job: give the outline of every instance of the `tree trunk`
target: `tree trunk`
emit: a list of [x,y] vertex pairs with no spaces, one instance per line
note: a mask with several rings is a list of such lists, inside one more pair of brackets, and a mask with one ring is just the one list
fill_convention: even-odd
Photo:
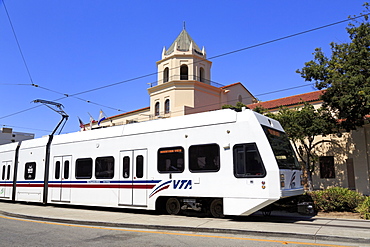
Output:
[[306,190],[311,191],[313,190],[313,186],[312,173],[313,172],[311,168],[310,161],[311,163],[310,156],[310,155],[307,151],[306,161],[303,162],[305,162],[304,169],[304,175],[306,179],[305,188]]
[[313,189],[312,173],[310,169],[308,169],[307,172],[307,187],[308,191],[312,191]]

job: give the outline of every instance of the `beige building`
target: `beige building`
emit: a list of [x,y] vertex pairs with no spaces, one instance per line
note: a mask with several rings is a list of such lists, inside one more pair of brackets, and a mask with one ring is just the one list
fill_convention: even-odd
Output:
[[[204,46],[201,50],[184,28],[168,49],[164,48],[162,52],[162,59],[157,62],[158,78],[156,83],[151,85],[148,89],[150,100],[150,106],[121,114],[109,117],[98,126],[98,121],[92,121],[92,129],[152,120],[160,118],[166,118],[219,109],[226,104],[234,105],[239,101],[253,109],[259,104],[272,112],[277,112],[280,106],[293,107],[299,107],[303,101],[309,102],[316,107],[320,107],[322,102],[318,97],[324,92],[318,91],[264,102],[256,103],[256,99],[240,82],[224,86],[216,85],[211,80],[211,70],[212,62],[207,60]],[[341,138],[334,136],[325,137],[336,141],[337,145],[325,144],[317,147],[317,152],[320,156],[320,162],[317,166],[313,175],[314,189],[324,189],[330,186],[341,186],[356,190],[365,194],[370,194],[370,185],[369,181],[370,169],[370,124],[358,130],[343,134]],[[86,124],[87,129],[91,128]]]
[[[370,195],[370,123],[356,130],[346,133],[342,133],[342,136],[332,135],[324,137],[316,137],[315,142],[322,140],[331,140],[331,143],[324,143],[316,147],[316,152],[319,156],[319,161],[316,165],[313,175],[313,185],[315,190],[320,189],[325,189],[332,186],[337,186],[344,187],[357,191],[366,195]],[[325,91],[317,91],[274,100],[247,105],[253,110],[256,106],[261,106],[273,113],[278,111],[281,106],[292,108],[298,108],[304,104],[301,102],[308,102],[317,108],[321,106],[322,102],[319,97]]]
[[[97,121],[92,122],[92,129],[96,128],[112,126],[164,118],[186,115],[206,111],[221,109],[222,105],[229,104],[235,105],[238,101],[247,105],[257,101],[255,98],[240,82],[225,86],[218,85],[211,81],[211,69],[212,63],[206,57],[206,52],[204,48],[200,49],[184,28],[168,49],[164,47],[162,53],[162,59],[156,62],[157,65],[158,77],[157,83],[151,85],[148,89],[150,100],[150,106],[148,107],[109,117],[98,125]],[[89,129],[88,124],[85,128]]]

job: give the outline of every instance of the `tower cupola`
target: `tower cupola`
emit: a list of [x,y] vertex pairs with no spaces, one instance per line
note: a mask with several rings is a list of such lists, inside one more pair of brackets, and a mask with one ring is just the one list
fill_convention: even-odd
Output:
[[182,81],[186,80],[191,81],[197,81],[210,84],[210,70],[212,63],[206,59],[206,52],[204,46],[201,50],[199,47],[184,28],[167,50],[164,46],[162,53],[162,59],[157,62],[158,72],[158,85],[172,81]]
[[167,51],[164,47],[163,51],[162,58],[163,59],[169,56],[177,54],[185,54],[183,53],[191,54],[199,56],[203,58],[207,58],[206,57],[204,46],[201,50],[199,47],[191,37],[185,29],[182,30],[182,31],[175,40],[169,48]]

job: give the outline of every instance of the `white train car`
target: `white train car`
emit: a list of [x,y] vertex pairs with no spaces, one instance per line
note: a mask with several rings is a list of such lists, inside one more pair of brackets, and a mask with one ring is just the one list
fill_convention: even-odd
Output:
[[0,145],[0,199],[5,200],[10,200],[12,199],[14,183],[14,166],[15,162],[18,143],[9,143],[11,144]]
[[46,155],[47,145],[49,138],[47,137],[42,137],[44,138],[32,139],[21,142],[20,147],[18,153],[18,160],[16,178],[16,183],[15,200],[17,201],[38,202],[42,202],[45,188],[44,189],[45,181],[45,161]]
[[90,131],[80,132],[56,136],[52,139],[44,138],[25,141],[20,144],[15,200],[67,204],[147,209],[151,210],[162,209],[171,214],[177,214],[182,210],[189,209],[209,211],[215,217],[226,215],[248,215],[283,197],[302,194],[301,171],[290,144],[278,122],[249,110],[238,112],[231,110],[221,110],[184,116],[125,125]]

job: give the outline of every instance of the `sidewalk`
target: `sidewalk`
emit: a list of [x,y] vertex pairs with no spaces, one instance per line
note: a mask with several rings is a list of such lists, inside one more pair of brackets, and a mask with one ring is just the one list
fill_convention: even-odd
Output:
[[357,243],[366,244],[370,244],[370,221],[337,218],[330,218],[302,216],[295,214],[273,211],[271,217],[264,217],[259,213],[249,216],[228,217],[221,219],[190,216],[183,216],[161,215],[151,211],[137,210],[127,210],[106,208],[84,207],[75,207],[52,205],[13,203],[0,201],[0,214],[7,216],[67,223],[72,224],[98,225],[103,226],[133,228],[201,232],[207,232],[230,233],[269,237],[284,237],[316,240]]

